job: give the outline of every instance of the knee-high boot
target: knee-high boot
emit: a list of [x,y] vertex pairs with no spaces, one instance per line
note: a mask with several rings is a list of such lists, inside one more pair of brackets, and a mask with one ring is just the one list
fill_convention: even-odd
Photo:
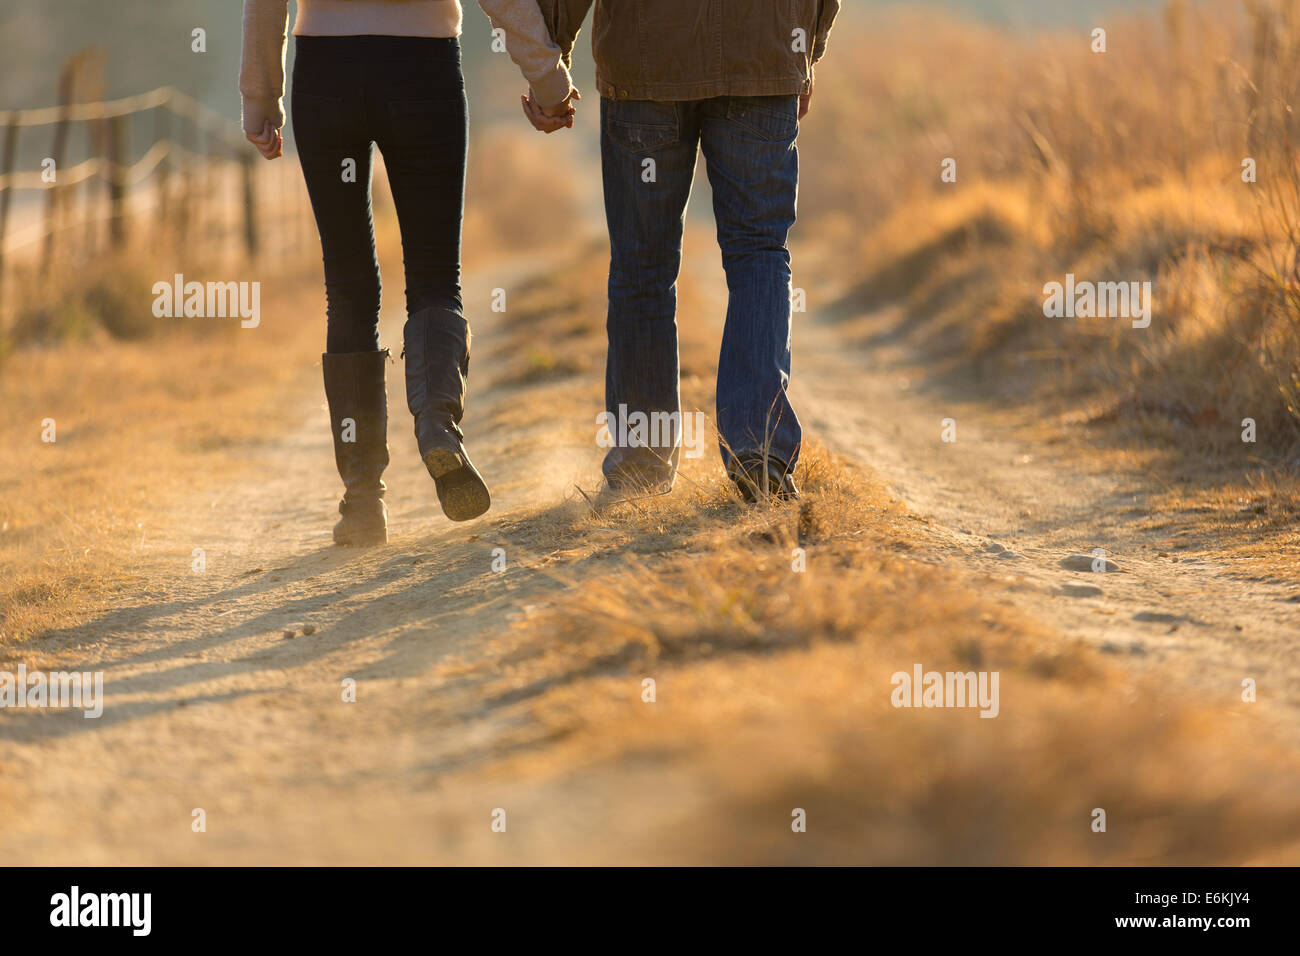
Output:
[[384,350],[355,353],[327,353],[322,356],[322,365],[333,436],[336,463],[345,487],[345,494],[339,506],[341,517],[334,529],[334,538],[337,544],[363,546],[387,543],[387,513],[383,497],[387,489],[381,477],[390,460],[386,437],[387,419],[386,368],[389,352]]
[[414,417],[414,428],[421,457],[435,482],[439,501],[447,518],[456,521],[465,521],[483,515],[490,508],[490,495],[487,487],[465,451],[460,423],[463,416],[470,348],[469,324],[461,314],[447,309],[428,307],[411,314],[404,328],[404,351],[408,406]]

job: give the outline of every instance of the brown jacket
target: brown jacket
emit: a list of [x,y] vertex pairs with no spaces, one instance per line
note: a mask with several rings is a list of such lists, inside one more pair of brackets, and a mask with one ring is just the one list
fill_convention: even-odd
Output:
[[730,95],[751,96],[805,93],[810,89],[813,64],[823,56],[829,32],[840,7],[840,0],[538,0],[551,34],[563,52],[566,66],[583,20],[594,2],[593,46],[598,92],[608,98],[671,101]]

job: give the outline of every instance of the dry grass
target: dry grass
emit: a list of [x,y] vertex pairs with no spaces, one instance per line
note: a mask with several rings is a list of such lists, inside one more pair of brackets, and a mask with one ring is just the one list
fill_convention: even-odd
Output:
[[[925,527],[852,467],[814,450],[803,474],[807,499],[785,508],[745,509],[716,481],[598,518],[575,508],[553,514],[541,537],[552,550],[543,563],[571,587],[553,603],[526,613],[512,631],[448,670],[490,708],[504,707],[527,736],[556,743],[505,762],[501,776],[552,779],[644,762],[706,800],[645,839],[650,858],[671,862],[947,864],[1228,863],[1295,861],[1300,822],[1292,797],[1300,779],[1294,756],[1266,743],[1247,706],[1224,698],[1194,701],[1153,681],[1141,681],[980,593],[985,581],[932,562]],[[995,720],[980,720],[973,710],[900,710],[890,706],[891,675],[917,663],[932,671],[999,671],[1003,709]],[[788,827],[795,807],[808,811],[809,833],[795,837]],[[1095,806],[1109,813],[1107,834],[1089,830]],[[646,678],[655,680],[656,702],[641,699]],[[807,571],[792,570],[797,547],[806,553]]]
[[[1108,53],[1093,53],[1085,36],[1005,35],[974,26],[898,14],[887,28],[839,41],[867,46],[866,54],[826,66],[820,89],[825,116],[807,132],[809,146],[864,157],[872,172],[840,163],[812,182],[806,202],[819,210],[846,209],[876,225],[848,247],[840,266],[863,276],[835,306],[845,316],[895,302],[908,340],[936,354],[1018,383],[1020,399],[1102,400],[1120,414],[1182,421],[1201,432],[1199,440],[1241,460],[1240,420],[1253,417],[1260,433],[1249,453],[1295,471],[1300,451],[1300,315],[1296,268],[1300,174],[1296,165],[1293,115],[1300,53],[1300,7],[1290,0],[1277,5],[1170,2],[1162,19],[1108,19]],[[1094,281],[1153,281],[1155,308],[1150,329],[1134,329],[1123,319],[1047,319],[1043,313],[1043,285],[1068,274]],[[940,182],[940,160],[957,159],[957,183]],[[1258,183],[1242,182],[1242,159],[1258,162]]]
[[[896,348],[918,377],[953,396],[983,402],[980,412],[1030,441],[1071,447],[1096,467],[1143,474],[1167,492],[1152,496],[1152,521],[1170,528],[1181,548],[1240,563],[1241,573],[1291,579],[1300,549],[1300,270],[1300,178],[1294,105],[1300,97],[1300,3],[1170,2],[1159,17],[1107,16],[1108,52],[1092,53],[1088,34],[1017,34],[901,9],[856,35],[840,30],[836,40],[862,53],[829,60],[820,75],[817,108],[802,137],[814,155],[860,156],[859,163],[821,164],[801,192],[806,240],[823,245],[822,267],[800,277],[847,338]],[[1125,319],[1045,318],[1043,286],[1071,274],[1082,280],[1153,282],[1152,326],[1137,330]],[[957,160],[957,183],[941,182],[940,161]],[[1257,163],[1257,183],[1242,182],[1245,157]],[[1242,441],[1247,418],[1254,422],[1255,442]]]

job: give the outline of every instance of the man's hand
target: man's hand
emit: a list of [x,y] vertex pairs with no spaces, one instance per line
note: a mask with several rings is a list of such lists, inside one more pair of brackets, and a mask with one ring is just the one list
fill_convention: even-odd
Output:
[[576,109],[570,104],[581,99],[580,93],[574,88],[563,102],[550,107],[543,107],[536,100],[531,89],[526,97],[521,94],[521,102],[525,116],[535,129],[549,134],[563,128],[572,128]]
[[813,95],[814,83],[813,77],[810,72],[809,83],[809,88],[808,92],[799,96],[799,102],[798,119],[801,120],[807,115],[810,109],[811,100]]
[[272,160],[281,156],[283,143],[281,131],[273,127],[271,121],[267,119],[261,134],[256,135],[250,132],[245,133],[247,140],[254,144],[265,159]]

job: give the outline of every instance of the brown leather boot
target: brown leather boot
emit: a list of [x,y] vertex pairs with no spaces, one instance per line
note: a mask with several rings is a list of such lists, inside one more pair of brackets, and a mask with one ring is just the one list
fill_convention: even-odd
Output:
[[387,489],[381,477],[390,460],[386,438],[387,416],[386,367],[390,352],[384,349],[371,352],[349,353],[327,353],[322,356],[322,366],[333,435],[336,463],[345,487],[345,494],[339,506],[341,517],[333,529],[336,544],[355,546],[373,546],[387,543],[387,513],[383,497]]
[[408,407],[414,417],[414,428],[421,457],[435,483],[440,504],[447,517],[454,521],[470,520],[487,512],[491,503],[488,488],[466,452],[459,423],[463,415],[469,357],[469,328],[464,316],[447,309],[428,307],[411,314],[404,328],[404,352]]

